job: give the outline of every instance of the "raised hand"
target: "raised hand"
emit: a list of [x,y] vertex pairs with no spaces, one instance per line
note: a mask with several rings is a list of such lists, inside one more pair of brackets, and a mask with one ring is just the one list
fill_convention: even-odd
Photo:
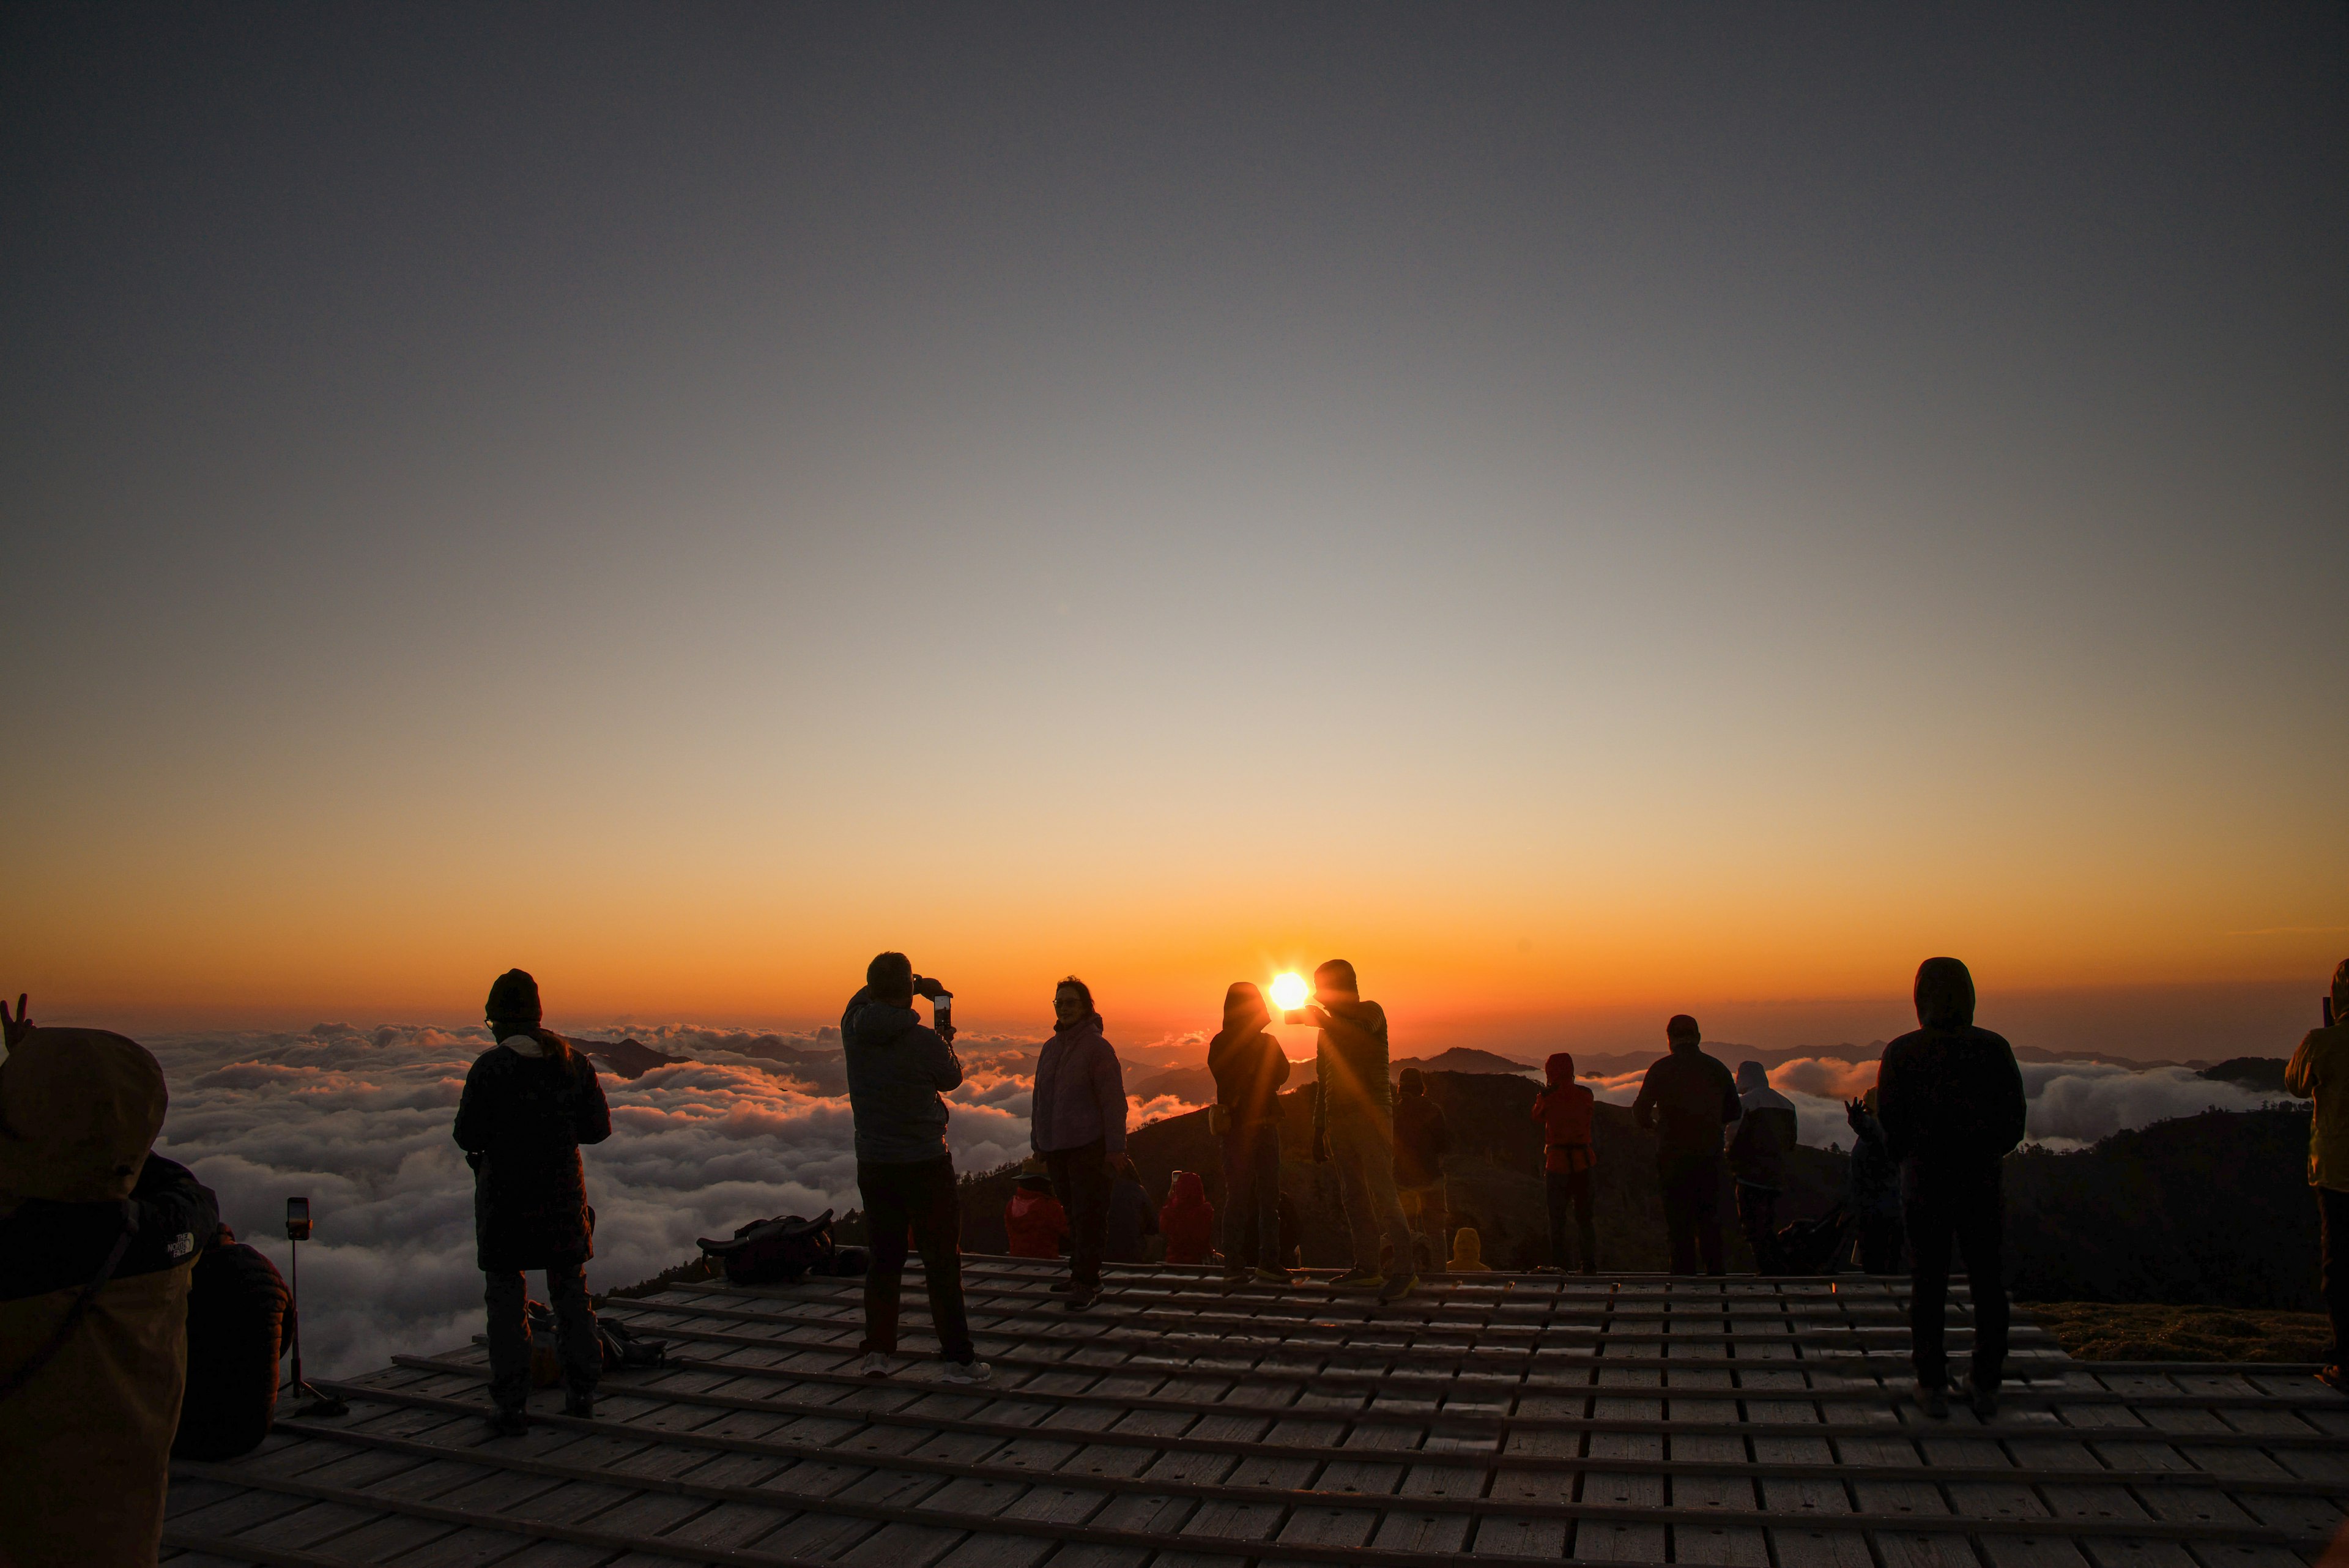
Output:
[[0,1001],[0,1042],[12,1051],[36,1026],[28,1018],[28,994],[20,993],[14,1016],[10,1015],[5,1001]]

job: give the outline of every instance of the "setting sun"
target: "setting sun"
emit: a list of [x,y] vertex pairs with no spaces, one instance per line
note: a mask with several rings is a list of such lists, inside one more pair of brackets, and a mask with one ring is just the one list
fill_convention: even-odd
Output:
[[1285,1012],[1300,1007],[1309,1000],[1310,993],[1309,983],[1299,973],[1289,971],[1277,976],[1272,983],[1271,995],[1275,1007]]

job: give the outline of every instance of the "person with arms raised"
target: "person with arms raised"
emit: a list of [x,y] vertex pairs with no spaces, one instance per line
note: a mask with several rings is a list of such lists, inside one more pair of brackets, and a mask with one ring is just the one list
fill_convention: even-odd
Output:
[[1593,1135],[1595,1096],[1590,1089],[1575,1082],[1574,1057],[1562,1052],[1550,1054],[1546,1063],[1547,1086],[1534,1096],[1532,1117],[1543,1125],[1545,1147],[1544,1169],[1552,1266],[1563,1272],[1567,1266],[1567,1222],[1571,1210],[1579,1242],[1581,1272],[1586,1275],[1597,1273],[1593,1183],[1596,1159]]
[[1290,1065],[1278,1041],[1267,1032],[1271,1017],[1257,986],[1244,981],[1232,983],[1223,1002],[1223,1027],[1209,1044],[1207,1064],[1216,1085],[1216,1109],[1209,1121],[1222,1124],[1219,1142],[1225,1179],[1224,1248],[1226,1283],[1237,1284],[1248,1276],[1242,1260],[1255,1258],[1255,1278],[1268,1284],[1288,1284],[1291,1277],[1280,1262],[1278,1211],[1280,1149],[1278,1091],[1289,1076]]
[[[1288,1022],[1312,1024],[1319,1030],[1316,1056],[1315,1158],[1335,1163],[1352,1251],[1352,1268],[1333,1282],[1338,1290],[1376,1292],[1382,1302],[1399,1300],[1417,1288],[1413,1240],[1395,1186],[1387,1021],[1379,1003],[1361,999],[1357,974],[1349,961],[1332,960],[1318,967],[1314,979],[1316,1004],[1290,1013]],[[1380,1267],[1381,1240],[1392,1246],[1396,1273],[1390,1279]]]
[[1112,1182],[1116,1173],[1133,1169],[1126,1150],[1126,1103],[1121,1063],[1106,1037],[1088,984],[1071,975],[1057,984],[1054,996],[1055,1031],[1039,1055],[1032,1096],[1031,1146],[1046,1161],[1071,1224],[1071,1272],[1065,1305],[1071,1313],[1088,1309],[1099,1299]]
[[1975,1320],[1970,1402],[1981,1419],[1994,1416],[2008,1334],[2009,1310],[2002,1273],[2002,1200],[2000,1162],[2022,1141],[2028,1106],[2013,1049],[2002,1036],[1973,1026],[1976,991],[1964,963],[1939,956],[1920,966],[1913,994],[1920,1028],[1887,1044],[1878,1068],[1878,1106],[1888,1153],[1900,1167],[1904,1211],[1912,1265],[1910,1318],[1917,1404],[1929,1417],[1946,1418],[1948,1377],[1944,1330],[1952,1242],[1965,1262]]
[[2342,1393],[2349,1394],[2349,1374],[2343,1366],[2349,1358],[2349,959],[2334,970],[2323,1027],[2307,1033],[2287,1065],[2285,1085],[2295,1096],[2314,1099],[2306,1178],[2317,1199],[2320,1225],[2320,1282],[2334,1340],[2317,1377]]
[[524,1407],[531,1384],[525,1271],[543,1270],[555,1324],[566,1391],[566,1414],[591,1417],[602,1367],[602,1345],[584,1274],[594,1248],[579,1147],[603,1142],[612,1130],[607,1105],[593,1062],[564,1037],[543,1028],[539,986],[528,972],[516,969],[497,977],[489,994],[484,1012],[495,1046],[477,1058],[467,1075],[451,1134],[475,1173],[477,1264],[484,1274],[493,1433],[519,1436],[528,1426]]
[[1719,1204],[1725,1127],[1738,1119],[1741,1110],[1736,1086],[1726,1066],[1701,1049],[1702,1034],[1696,1019],[1682,1013],[1667,1021],[1668,1055],[1650,1066],[1633,1106],[1636,1123],[1657,1133],[1660,1181],[1673,1273],[1694,1274],[1701,1256],[1705,1273],[1717,1276],[1724,1272]]
[[959,1203],[953,1161],[946,1141],[948,1113],[943,1096],[963,1083],[962,1066],[951,1045],[952,1022],[938,1029],[924,1024],[912,1004],[916,993],[937,1004],[946,989],[937,981],[916,976],[905,954],[892,950],[876,955],[868,965],[866,981],[843,1009],[841,1030],[854,1126],[858,1183],[871,1256],[864,1289],[864,1376],[885,1378],[897,1348],[897,1324],[909,1235],[923,1262],[928,1300],[947,1383],[985,1382],[992,1369],[976,1357],[961,1286]]

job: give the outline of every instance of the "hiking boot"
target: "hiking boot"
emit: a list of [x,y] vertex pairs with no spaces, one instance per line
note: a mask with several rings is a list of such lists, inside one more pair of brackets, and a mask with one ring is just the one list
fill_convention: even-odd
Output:
[[1287,1270],[1258,1266],[1253,1270],[1251,1278],[1257,1283],[1278,1286],[1287,1286],[1293,1283],[1293,1276]]
[[2323,1366],[2313,1376],[2316,1380],[2339,1393],[2349,1396],[2349,1373],[2339,1362]]
[[861,1376],[870,1378],[886,1378],[892,1371],[891,1358],[887,1353],[877,1351],[870,1351],[865,1354],[859,1367]]
[[1102,1296],[1099,1286],[1073,1288],[1063,1304],[1068,1312],[1076,1313],[1086,1311],[1097,1303]]
[[1066,1295],[1071,1293],[1073,1289],[1073,1282],[1066,1278],[1054,1282],[1049,1288],[1049,1293],[1059,1295]]
[[1950,1413],[1944,1388],[1919,1383],[1913,1392],[1914,1402],[1927,1417],[1937,1420],[1945,1420]]
[[1998,1408],[1998,1389],[1994,1386],[1983,1387],[1970,1381],[1964,1391],[1968,1405],[1980,1421],[1988,1422],[1995,1417]]
[[566,1416],[581,1418],[593,1418],[595,1413],[595,1395],[594,1390],[583,1392],[572,1392],[567,1395],[564,1407]]
[[501,1408],[493,1409],[487,1418],[492,1438],[511,1438],[523,1436],[529,1428],[528,1417],[521,1408]]
[[992,1379],[992,1368],[990,1364],[974,1359],[964,1362],[947,1362],[942,1373],[942,1379],[948,1383],[962,1385],[982,1384]]
[[1351,1292],[1381,1292],[1386,1287],[1386,1276],[1377,1271],[1353,1270],[1332,1282],[1332,1289]]
[[1398,1302],[1416,1290],[1421,1282],[1416,1272],[1392,1276],[1386,1281],[1379,1293],[1378,1300],[1382,1305]]

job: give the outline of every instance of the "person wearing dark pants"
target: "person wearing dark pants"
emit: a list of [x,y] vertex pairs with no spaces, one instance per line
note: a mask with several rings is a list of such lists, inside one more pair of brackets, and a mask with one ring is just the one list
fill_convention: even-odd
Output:
[[1546,1188],[1552,1266],[1563,1272],[1568,1267],[1567,1226],[1570,1210],[1578,1234],[1582,1273],[1597,1272],[1593,1195],[1595,1096],[1590,1089],[1575,1082],[1574,1060],[1570,1053],[1551,1054],[1546,1064],[1547,1085],[1535,1097],[1531,1115],[1544,1128]]
[[[955,1173],[945,1137],[949,1115],[943,1095],[962,1084],[962,1067],[953,1049],[951,1018],[939,1019],[948,994],[937,981],[916,976],[905,954],[889,950],[869,963],[866,981],[845,1008],[840,1026],[854,1124],[859,1189],[867,1220],[871,1259],[864,1287],[864,1376],[883,1378],[890,1374],[909,1233],[922,1258],[931,1313],[948,1383],[984,1382],[992,1376],[988,1365],[978,1360],[968,1328],[959,1274],[959,1206]],[[930,1000],[938,1027],[925,1025],[911,1003],[917,993]]]
[[1089,1308],[1099,1299],[1112,1180],[1133,1168],[1126,1152],[1125,1098],[1122,1065],[1103,1033],[1103,1023],[1086,982],[1072,976],[1060,981],[1054,992],[1055,1031],[1039,1055],[1031,1099],[1031,1147],[1045,1158],[1071,1225],[1071,1271],[1065,1304],[1072,1313]]
[[570,1415],[591,1416],[602,1366],[602,1345],[585,1282],[584,1264],[592,1255],[592,1216],[586,1206],[580,1147],[602,1142],[611,1132],[607,1104],[592,1061],[564,1037],[540,1027],[543,1012],[537,982],[528,972],[513,969],[494,981],[484,1011],[496,1047],[478,1057],[467,1074],[451,1134],[476,1174],[477,1264],[484,1273],[493,1431],[507,1437],[525,1430],[531,1343],[526,1314],[525,1271],[543,1270],[554,1317]]
[[1995,1415],[2004,1355],[2008,1310],[2000,1251],[2002,1218],[2000,1166],[2025,1132],[2028,1102],[2012,1047],[2002,1036],[1972,1025],[1977,1000],[1970,973],[1959,960],[1930,958],[1918,971],[1913,994],[1920,1028],[1889,1044],[1879,1064],[1877,1102],[1888,1153],[1898,1164],[1912,1265],[1910,1314],[1917,1403],[1929,1417],[1946,1418],[1948,1378],[1942,1335],[1951,1243],[1965,1259],[1977,1332],[1968,1399],[1981,1419]]
[[1723,1273],[1719,1198],[1723,1179],[1724,1129],[1741,1116],[1737,1085],[1724,1064],[1701,1049],[1702,1032],[1692,1016],[1672,1016],[1666,1027],[1670,1053],[1649,1068],[1633,1107],[1635,1122],[1658,1135],[1660,1180],[1673,1273],[1695,1273],[1700,1256],[1708,1275]]
[[1278,1209],[1280,1147],[1278,1094],[1291,1069],[1279,1043],[1268,1033],[1270,1013],[1257,986],[1243,980],[1229,986],[1223,1006],[1223,1027],[1209,1044],[1207,1064],[1217,1091],[1211,1123],[1220,1124],[1220,1147],[1226,1185],[1223,1246],[1226,1282],[1236,1285],[1248,1277],[1251,1260],[1258,1282],[1285,1285],[1291,1278],[1280,1262]]
[[956,1177],[950,1156],[919,1163],[858,1163],[858,1184],[865,1211],[871,1259],[864,1282],[865,1355],[887,1356],[896,1353],[902,1275],[908,1253],[908,1235],[923,1263],[929,1307],[942,1357],[951,1365],[965,1366],[974,1362],[975,1351],[968,1329],[959,1271],[959,1210]]
[[2317,1377],[2338,1391],[2349,1394],[2349,959],[2335,969],[2324,1010],[2323,1026],[2307,1033],[2286,1066],[2286,1087],[2296,1096],[2314,1099],[2306,1177],[2317,1198],[2321,1230],[2320,1279],[2334,1340]]
[[1787,1155],[1798,1140],[1797,1116],[1792,1103],[1770,1085],[1764,1066],[1757,1061],[1742,1062],[1736,1075],[1741,1113],[1727,1157],[1736,1183],[1738,1218],[1760,1273],[1770,1274],[1784,1272],[1776,1243],[1778,1201],[1783,1192]]
[[1593,1196],[1593,1169],[1588,1167],[1578,1171],[1548,1170],[1544,1173],[1551,1256],[1557,1268],[1564,1272],[1568,1255],[1567,1241],[1569,1210],[1579,1246],[1580,1272],[1586,1275],[1597,1273],[1597,1246]]

